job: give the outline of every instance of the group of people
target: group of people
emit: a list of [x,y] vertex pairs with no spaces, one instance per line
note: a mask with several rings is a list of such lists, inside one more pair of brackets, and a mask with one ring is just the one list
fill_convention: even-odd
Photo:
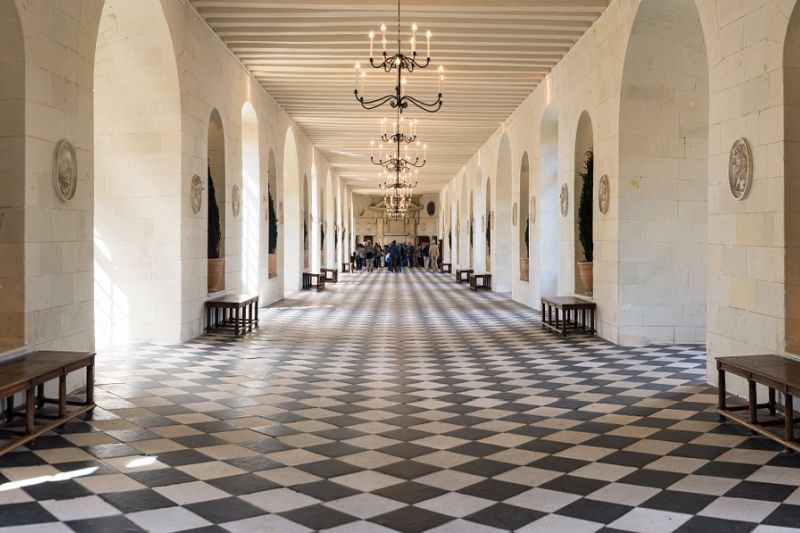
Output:
[[438,272],[440,268],[440,250],[435,238],[431,244],[425,242],[417,246],[410,242],[397,243],[394,239],[388,246],[383,246],[379,243],[373,243],[369,240],[363,242],[356,245],[356,249],[351,253],[351,261],[353,270],[371,272],[377,269],[386,268],[388,272],[401,272],[403,267],[410,268],[422,268],[426,271]]

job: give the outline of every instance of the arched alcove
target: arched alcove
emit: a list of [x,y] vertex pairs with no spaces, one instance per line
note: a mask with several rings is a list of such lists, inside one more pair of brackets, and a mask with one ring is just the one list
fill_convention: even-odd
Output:
[[518,211],[518,217],[516,221],[519,232],[519,270],[520,280],[528,283],[530,272],[530,263],[531,231],[529,213],[529,184],[530,178],[528,153],[524,151],[520,168],[519,192],[516,203]]
[[[592,296],[593,263],[593,247],[594,243],[593,226],[594,212],[593,179],[593,150],[594,138],[591,118],[585,110],[580,116],[575,136],[574,177],[570,202],[573,207],[569,210],[573,214],[574,230],[574,289],[576,294]],[[581,268],[585,268],[584,275],[581,274]]]
[[311,246],[313,228],[312,224],[313,220],[311,208],[311,195],[309,191],[309,178],[307,174],[303,177],[302,213],[303,212],[302,228],[303,240],[303,268],[308,269],[310,265],[310,255],[309,253]]
[[318,233],[319,237],[318,242],[319,257],[318,264],[320,268],[326,265],[326,255],[325,251],[326,239],[326,228],[325,230],[326,218],[325,191],[324,188],[320,187],[317,198],[319,216],[317,225],[318,227]]
[[601,224],[608,216],[613,219],[619,204],[619,308],[626,310],[619,318],[619,343],[665,342],[705,342],[707,261],[709,73],[703,29],[694,0],[643,0],[634,19],[623,68],[620,115],[620,177],[611,181],[609,215],[595,212]]
[[325,237],[323,245],[324,249],[324,261],[322,265],[328,268],[337,268],[336,241],[338,237],[335,230],[336,224],[336,203],[335,184],[330,171],[326,173],[325,186],[325,193],[324,197],[325,215],[323,219],[325,232]]
[[225,263],[226,237],[226,161],[224,128],[219,111],[215,108],[211,112],[208,124],[207,165],[207,184],[208,214],[207,223],[208,249],[207,253],[208,261],[208,293],[223,291],[226,285],[226,268]]
[[0,104],[3,110],[3,119],[0,123],[0,177],[0,351],[25,345],[25,276],[24,253],[25,159],[25,69],[24,44],[22,30],[14,2],[0,2],[0,51]]
[[468,250],[469,251],[468,258],[468,268],[472,269],[475,263],[474,259],[475,243],[475,206],[474,204],[475,200],[474,195],[472,190],[469,191],[468,218],[468,241],[469,245]]
[[457,221],[459,248],[458,263],[460,269],[467,268],[471,261],[470,257],[469,232],[470,201],[469,190],[469,186],[466,179],[466,176],[462,176],[458,182],[460,185],[460,195],[459,208],[457,211],[458,220]]
[[97,36],[94,69],[93,115],[94,119],[94,315],[96,344],[103,345],[139,341],[178,341],[181,336],[181,197],[190,184],[181,178],[181,112],[179,83],[172,39],[160,2],[156,0],[107,0],[103,6]]
[[535,207],[539,213],[531,211],[529,215],[535,222],[531,224],[530,239],[538,239],[537,245],[530,248],[535,250],[534,256],[539,258],[533,268],[538,272],[540,283],[540,293],[546,297],[558,294],[559,232],[558,174],[559,170],[558,137],[559,132],[558,115],[556,108],[551,104],[544,112],[540,126],[539,171],[538,187],[533,187],[532,191],[539,191],[532,196],[537,198]]
[[274,151],[270,149],[268,154],[267,177],[267,218],[267,246],[268,262],[267,266],[268,278],[274,278],[278,276],[278,272],[280,261],[280,249],[282,245],[280,237],[280,221],[278,211],[278,206],[283,204],[282,203],[278,188],[277,168]]
[[491,178],[487,178],[484,189],[484,206],[482,218],[482,224],[481,228],[484,246],[484,270],[491,272],[493,267],[492,262],[492,247],[494,243],[492,225],[492,208],[491,185]]
[[299,160],[294,130],[290,127],[286,133],[284,150],[282,183],[283,205],[279,203],[278,216],[279,220],[282,225],[282,250],[284,258],[283,265],[284,290],[285,294],[299,290],[300,286],[303,260],[303,210],[301,202],[301,181],[306,181],[300,174]]
[[508,136],[504,134],[500,142],[498,156],[494,203],[492,204],[492,229],[493,233],[492,248],[494,263],[491,267],[493,275],[493,287],[500,292],[510,292],[512,288],[513,262],[512,241],[512,159],[511,148]]
[[785,141],[784,152],[785,161],[784,180],[784,228],[785,248],[784,265],[785,287],[785,338],[786,350],[796,354],[800,353],[800,270],[797,265],[800,265],[800,3],[792,10],[784,46],[784,132]]
[[242,186],[241,209],[242,239],[242,286],[245,292],[252,294],[257,292],[259,288],[259,268],[261,252],[261,247],[260,184],[260,165],[258,119],[254,107],[246,101],[241,110],[242,138]]

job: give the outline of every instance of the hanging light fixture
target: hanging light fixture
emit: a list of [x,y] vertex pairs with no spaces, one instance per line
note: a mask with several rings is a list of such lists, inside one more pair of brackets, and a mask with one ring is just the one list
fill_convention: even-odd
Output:
[[434,113],[440,110],[443,102],[442,93],[442,84],[444,80],[444,67],[438,66],[438,96],[433,102],[427,102],[403,93],[403,87],[406,83],[406,79],[403,75],[403,70],[412,73],[416,68],[425,69],[431,65],[431,32],[427,31],[426,35],[427,45],[427,54],[424,62],[418,61],[417,44],[417,25],[413,24],[411,28],[412,35],[409,42],[411,49],[411,56],[402,53],[401,19],[400,14],[400,0],[397,2],[397,52],[390,56],[387,50],[386,24],[381,26],[382,59],[379,55],[377,60],[373,57],[375,33],[371,30],[369,34],[370,46],[370,53],[369,64],[376,69],[381,69],[388,73],[396,71],[397,80],[394,94],[390,94],[370,100],[366,99],[364,89],[366,78],[366,73],[357,62],[355,66],[355,83],[354,96],[364,109],[373,109],[388,104],[402,113],[411,104],[425,112]]
[[[387,171],[406,172],[413,168],[420,168],[426,165],[427,146],[417,139],[416,130],[416,119],[404,128],[404,120],[401,116],[399,120],[393,123],[394,134],[390,135],[385,127],[386,119],[381,120],[382,130],[381,141],[378,146],[378,153],[376,158],[374,141],[370,141],[370,159],[373,164],[384,167]],[[409,152],[409,145],[413,146],[413,152]],[[420,150],[423,154],[420,159]]]

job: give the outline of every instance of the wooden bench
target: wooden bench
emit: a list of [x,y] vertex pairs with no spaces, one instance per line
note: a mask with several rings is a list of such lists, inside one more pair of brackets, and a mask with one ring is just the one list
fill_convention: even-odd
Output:
[[341,269],[342,273],[347,273],[351,272],[351,266],[349,262],[343,262],[341,265]]
[[320,273],[303,272],[302,285],[303,290],[314,288],[318,291],[325,288],[325,275]]
[[451,274],[452,272],[452,263],[442,263],[442,265],[441,272]]
[[338,269],[328,268],[321,268],[321,272],[324,276],[325,282],[338,283]]
[[477,291],[479,289],[491,290],[491,281],[492,275],[487,273],[483,274],[474,274],[470,275],[469,280],[470,289]]
[[469,282],[469,276],[475,272],[471,269],[456,269],[456,282],[459,283],[465,282]]
[[594,302],[571,296],[562,297],[541,297],[541,305],[542,327],[566,337],[568,330],[578,330],[591,335],[595,335],[595,316],[596,306]]
[[[89,416],[95,407],[94,398],[94,374],[95,354],[86,352],[38,351],[16,357],[6,362],[0,362],[0,400],[5,400],[4,419],[7,427],[0,428],[0,438],[10,439],[7,443],[0,445],[0,455],[25,444],[83,414]],[[67,399],[67,377],[70,373],[84,368],[86,372],[85,400],[81,401]],[[45,397],[45,383],[58,378],[58,399]],[[19,417],[25,419],[25,429],[13,429],[14,420]],[[14,396],[21,393],[25,395],[24,405],[16,408]],[[44,408],[49,404],[57,405],[55,413]],[[68,406],[76,407],[71,410]]]
[[218,329],[232,329],[236,336],[243,335],[258,327],[259,297],[255,295],[237,294],[239,295],[224,295],[205,302],[206,314],[206,332],[211,332]]
[[[800,362],[784,357],[770,354],[766,355],[735,356],[715,358],[718,374],[718,412],[723,419],[729,419],[743,425],[752,431],[765,436],[782,444],[787,448],[800,452],[800,445],[795,441],[794,426],[796,418],[793,406],[793,398],[800,397]],[[726,372],[746,379],[748,386],[748,405],[729,406],[726,397]],[[757,383],[767,387],[767,402],[758,404],[757,391]],[[758,414],[759,409],[767,409],[768,419],[760,420]],[[772,431],[769,427],[783,425],[783,435],[776,431]],[[783,395],[783,403],[776,402],[776,391]],[[779,411],[783,416],[777,417]],[[747,410],[746,415],[740,413]]]

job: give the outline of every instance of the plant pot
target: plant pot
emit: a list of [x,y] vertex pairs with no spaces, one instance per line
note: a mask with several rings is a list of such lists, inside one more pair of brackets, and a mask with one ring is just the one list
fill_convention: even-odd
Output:
[[277,254],[273,253],[268,255],[268,277],[271,278],[277,277]]
[[579,275],[584,287],[584,288],[589,295],[593,295],[593,263],[585,261],[578,261],[577,264]]
[[529,258],[525,257],[520,257],[520,280],[525,281],[529,281]]
[[208,292],[213,293],[223,291],[225,287],[224,270],[225,272],[224,262],[224,258],[218,258],[214,259],[208,259]]

